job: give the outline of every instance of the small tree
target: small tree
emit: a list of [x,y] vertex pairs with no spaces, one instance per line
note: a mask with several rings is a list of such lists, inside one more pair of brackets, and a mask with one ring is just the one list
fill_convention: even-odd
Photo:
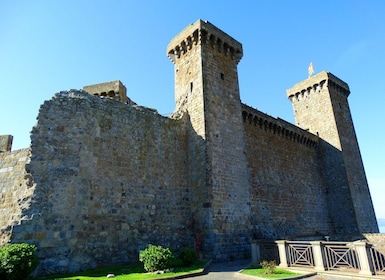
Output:
[[276,264],[275,260],[271,261],[263,260],[260,264],[265,271],[264,273],[267,274],[274,274],[275,272]]
[[19,244],[6,244],[0,248],[0,273],[1,279],[12,280],[27,279],[37,266],[39,261],[35,253],[36,249],[36,245],[31,245],[24,243]]
[[140,251],[139,256],[140,263],[141,262],[143,262],[145,270],[151,272],[159,270],[167,269],[173,260],[174,259],[174,255],[173,254],[169,248],[164,248],[161,246],[150,245],[145,249]]

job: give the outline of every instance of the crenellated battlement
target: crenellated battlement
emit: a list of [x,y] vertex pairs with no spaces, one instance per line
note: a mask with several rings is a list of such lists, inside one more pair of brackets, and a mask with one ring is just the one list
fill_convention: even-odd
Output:
[[328,80],[328,87],[333,91],[341,94],[345,96],[346,97],[348,97],[350,93],[350,90],[347,84],[342,81],[330,73],[328,73],[330,78],[331,76],[334,78]]
[[335,92],[342,94],[347,97],[349,96],[350,92],[349,86],[344,82],[329,72],[323,71],[318,74],[307,79],[301,82],[296,84],[291,88],[287,90],[287,96],[291,101],[294,97],[298,100],[302,98],[306,98],[307,95],[314,93],[320,93],[322,89],[326,86],[327,87]]
[[272,133],[277,135],[288,140],[293,141],[311,148],[317,148],[319,141],[319,137],[309,132],[287,122],[279,118],[275,118],[259,111],[258,110],[244,104],[242,104],[242,115],[244,123],[248,123],[248,124]]
[[193,48],[194,46],[202,44],[207,44],[221,53],[234,59],[236,64],[239,62],[243,55],[242,45],[230,36],[207,21],[199,20],[187,27],[170,42],[167,48],[167,55],[175,65],[176,60]]
[[92,95],[109,98],[121,101],[123,103],[132,105],[136,103],[133,102],[127,97],[126,92],[126,87],[122,84],[120,80],[116,80],[116,81],[107,82],[96,84],[85,86],[83,88],[85,91]]

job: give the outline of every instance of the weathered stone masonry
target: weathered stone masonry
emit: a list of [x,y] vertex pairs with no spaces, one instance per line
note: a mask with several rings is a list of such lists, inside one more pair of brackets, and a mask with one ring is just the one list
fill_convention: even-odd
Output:
[[32,154],[46,156],[40,160],[33,157],[30,167],[36,183],[42,189],[35,198],[45,219],[43,238],[40,243],[40,248],[49,248],[53,258],[60,254],[55,249],[70,251],[71,257],[83,262],[82,266],[93,265],[104,262],[107,255],[110,262],[129,261],[148,243],[158,243],[173,247],[177,244],[191,247],[192,237],[188,230],[190,218],[189,193],[186,169],[186,143],[182,123],[161,117],[153,111],[138,107],[131,107],[112,100],[95,98],[80,92],[72,92],[70,99],[67,94],[59,94],[51,101],[46,103],[41,109],[38,125],[34,128],[32,140]]
[[26,242],[36,244],[41,261],[39,273],[71,271],[108,264],[137,261],[139,250],[151,243],[171,247],[176,250],[195,246],[194,240],[197,236],[200,241],[200,253],[205,257],[223,261],[250,255],[250,242],[254,239],[322,239],[326,234],[333,240],[362,238],[362,233],[377,233],[378,229],[347,101],[349,90],[346,84],[330,73],[322,72],[294,86],[287,93],[293,105],[297,126],[265,114],[240,102],[237,71],[237,65],[243,55],[242,45],[212,24],[199,20],[187,27],[170,42],[166,52],[175,67],[175,97],[176,107],[171,117],[161,117],[155,110],[137,105],[126,96],[126,88],[118,81],[88,86],[79,91],[60,92],[41,106],[37,123],[31,133],[31,148],[10,152],[11,136],[0,137],[0,220],[1,242]]
[[17,225],[23,220],[31,218],[24,213],[25,209],[29,208],[34,190],[32,176],[28,174],[25,168],[30,160],[30,149],[22,149],[13,152],[9,151],[0,153],[0,180],[1,184],[0,203],[0,240],[1,244],[9,242],[11,237],[13,225]]

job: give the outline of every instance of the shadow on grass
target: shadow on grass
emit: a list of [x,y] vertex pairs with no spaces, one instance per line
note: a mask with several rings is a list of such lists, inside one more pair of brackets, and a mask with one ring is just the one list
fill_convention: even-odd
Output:
[[76,273],[51,275],[43,277],[35,278],[35,280],[77,280],[96,279],[101,278],[106,279],[107,274],[114,274],[115,278],[112,279],[122,280],[135,279],[151,279],[172,277],[176,277],[188,274],[195,274],[203,271],[207,263],[207,260],[199,260],[191,266],[187,267],[178,267],[169,272],[164,273],[160,274],[150,273],[145,272],[141,263],[138,264],[122,265],[111,267],[94,269]]
[[90,277],[90,279],[94,278],[105,277],[109,274],[122,275],[130,274],[135,273],[144,273],[143,265],[139,263],[137,264],[121,265],[110,267],[93,269],[74,273],[58,274],[35,278],[35,280],[69,279],[88,279],[86,277]]

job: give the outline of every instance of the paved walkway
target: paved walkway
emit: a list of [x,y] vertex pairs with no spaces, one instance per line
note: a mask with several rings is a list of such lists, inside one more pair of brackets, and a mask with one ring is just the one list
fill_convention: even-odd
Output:
[[[232,280],[239,279],[237,280],[245,279],[243,280],[261,279],[254,277],[238,273],[242,269],[246,267],[250,264],[250,260],[242,260],[238,261],[221,263],[213,263],[209,266],[208,271],[205,275],[198,276],[186,278],[186,279],[197,280]],[[380,279],[385,279],[385,278],[369,277],[355,277],[351,275],[343,275],[339,276],[333,275],[321,274],[319,275],[315,275],[303,278],[301,279],[308,280],[349,280]]]
[[222,263],[213,263],[209,266],[207,274],[200,276],[192,277],[186,279],[203,280],[219,280],[236,279],[240,279],[237,274],[238,271],[246,267],[250,264],[250,260],[241,260],[239,261],[230,262]]

